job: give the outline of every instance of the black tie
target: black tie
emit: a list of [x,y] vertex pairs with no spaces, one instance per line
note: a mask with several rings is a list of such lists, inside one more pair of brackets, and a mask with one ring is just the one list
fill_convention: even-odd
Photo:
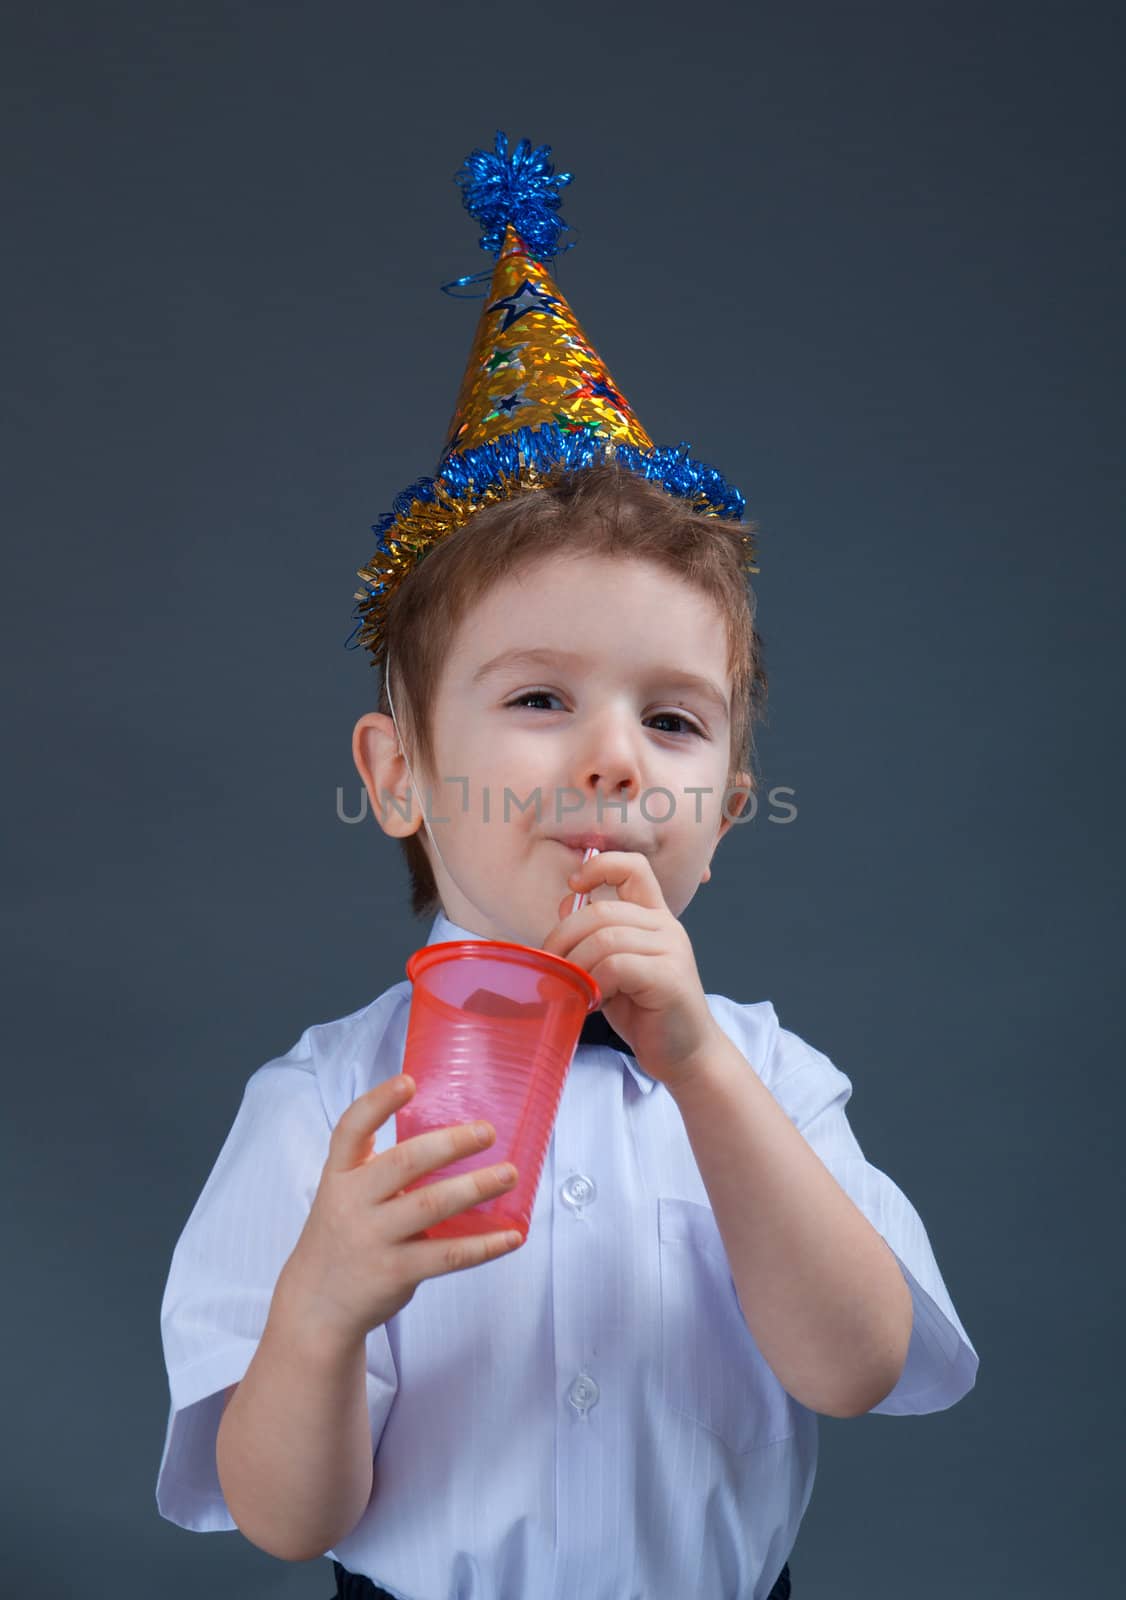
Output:
[[604,1045],[632,1056],[633,1052],[631,1047],[611,1026],[602,1012],[597,1010],[587,1014],[582,1027],[579,1043],[585,1045]]

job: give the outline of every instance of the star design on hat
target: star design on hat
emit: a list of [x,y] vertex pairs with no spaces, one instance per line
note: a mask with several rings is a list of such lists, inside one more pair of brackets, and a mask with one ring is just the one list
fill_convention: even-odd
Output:
[[554,420],[560,428],[561,432],[571,434],[584,431],[594,434],[602,425],[602,419],[596,418],[585,421],[577,421],[567,413],[556,411],[554,415]]
[[514,364],[523,365],[517,359],[518,353],[526,348],[526,344],[522,343],[504,349],[494,348],[492,355],[484,364],[484,370],[490,373],[494,372],[500,368]]
[[560,312],[554,309],[559,303],[559,299],[537,288],[526,277],[514,294],[503,297],[485,308],[487,312],[504,310],[504,317],[499,331],[503,333],[522,317],[534,313],[557,317],[561,316]]
[[522,385],[519,389],[507,395],[495,397],[492,402],[493,409],[484,420],[488,421],[500,416],[510,415],[520,407],[533,403],[526,397],[525,390],[526,386]]
[[618,409],[624,411],[628,409],[626,402],[619,392],[607,380],[591,380],[588,391],[591,396],[605,398]]
[[616,409],[624,415],[628,415],[628,406],[624,398],[606,379],[588,375],[586,382],[567,392],[567,398],[577,397],[606,399]]
[[583,338],[569,332],[560,336],[559,341],[561,346],[572,348],[595,361],[598,359],[594,350]]

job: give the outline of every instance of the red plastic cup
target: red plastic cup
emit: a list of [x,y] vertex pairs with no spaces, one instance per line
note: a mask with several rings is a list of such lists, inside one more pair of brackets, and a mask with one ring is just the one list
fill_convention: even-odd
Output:
[[419,1177],[405,1192],[466,1172],[511,1161],[518,1173],[515,1188],[424,1229],[430,1239],[517,1229],[525,1239],[561,1095],[587,1013],[602,1004],[600,988],[585,970],[567,960],[523,944],[488,940],[466,940],[431,944],[413,953],[405,968],[413,986],[402,1070],[415,1080],[415,1092],[396,1114],[397,1143],[427,1131],[482,1120],[490,1121],[498,1134],[492,1146]]

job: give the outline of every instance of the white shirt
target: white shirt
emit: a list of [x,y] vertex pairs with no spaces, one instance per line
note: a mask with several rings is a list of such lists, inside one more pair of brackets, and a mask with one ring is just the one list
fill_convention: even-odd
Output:
[[[818,1451],[817,1416],[787,1394],[762,1357],[744,1319],[717,1224],[675,1100],[632,1057],[603,1046],[579,1046],[568,1073],[525,1244],[509,1257],[421,1282],[409,1304],[366,1338],[367,1392],[374,1457],[374,1492],[361,1522],[326,1555],[405,1600],[765,1600],[792,1548],[813,1487]],[[224,1389],[243,1378],[264,1327],[275,1283],[307,1219],[337,1119],[358,1096],[401,1070],[411,991],[406,979],[354,1014],[309,1028],[291,1050],[252,1073],[231,1129],[174,1250],[160,1318],[171,1405],[155,1498],[162,1517],[193,1531],[234,1530],[217,1477],[215,1449]],[[946,1410],[973,1388],[979,1360],[952,1305],[920,1217],[895,1182],[867,1162],[844,1114],[852,1083],[826,1056],[781,1026],[770,1001],[744,1004],[710,993],[708,1007],[835,1178],[896,1254],[913,1297],[915,1324],[903,1375],[875,1412],[897,1416]],[[437,915],[426,943],[480,937]],[[377,1152],[395,1143],[394,1117],[376,1133]]]

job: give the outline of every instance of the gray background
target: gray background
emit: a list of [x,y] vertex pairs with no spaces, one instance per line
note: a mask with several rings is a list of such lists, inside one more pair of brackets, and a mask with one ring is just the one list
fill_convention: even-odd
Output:
[[428,927],[410,919],[398,849],[376,827],[337,820],[359,797],[349,734],[375,691],[368,659],[346,649],[356,569],[374,550],[370,525],[409,480],[434,468],[479,310],[437,286],[487,265],[451,175],[497,128],[552,145],[580,243],[559,261],[560,286],[656,441],[687,440],[742,487],[761,530],[760,618],[772,681],[763,783],[794,788],[798,820],[736,829],[685,917],[708,990],[775,1003],[781,1019],[853,1078],[850,1120],[867,1154],[916,1204],[982,1364],[975,1391],[946,1414],[822,1423],[819,1480],[791,1561],[796,1600],[1107,1593],[1120,1577],[1118,1166],[1122,859],[1112,827],[1120,801],[1121,367],[1116,141],[1123,28],[1107,7],[1054,4],[821,4],[667,6],[63,4],[8,13],[4,77],[7,516],[7,953],[4,1593],[327,1596],[330,1565],[285,1566],[234,1535],[197,1538],[158,1518],[153,1489],[169,1403],[157,1319],[170,1254],[256,1069],[315,1023],[355,1010],[397,980]]

